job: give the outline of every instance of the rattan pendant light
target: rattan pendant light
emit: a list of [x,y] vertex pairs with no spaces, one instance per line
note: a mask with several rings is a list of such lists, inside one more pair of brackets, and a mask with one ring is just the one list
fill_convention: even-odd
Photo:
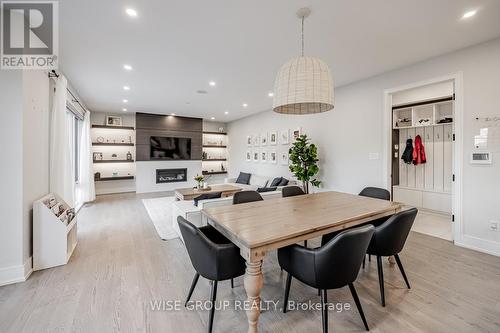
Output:
[[302,29],[302,53],[299,57],[292,59],[283,65],[279,71],[275,80],[273,104],[273,110],[278,113],[289,114],[311,114],[325,112],[334,108],[334,95],[333,82],[330,70],[327,64],[323,61],[317,58],[304,56],[304,20],[311,12],[309,8],[302,8],[297,11],[297,16],[301,19]]

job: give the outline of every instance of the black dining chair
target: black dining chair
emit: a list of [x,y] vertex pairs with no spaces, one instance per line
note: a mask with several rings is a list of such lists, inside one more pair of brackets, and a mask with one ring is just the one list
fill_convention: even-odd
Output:
[[[361,196],[375,198],[375,199],[390,200],[390,192],[386,189],[374,187],[366,187],[357,195]],[[341,231],[337,231],[323,236],[321,243],[323,245],[333,238]],[[386,221],[389,217],[385,217],[380,219],[374,220],[368,223],[376,226]],[[363,269],[365,265],[365,261],[363,259]],[[371,258],[369,255],[369,259],[371,262]]]
[[[282,188],[282,197],[290,197],[294,196],[305,195],[305,192],[298,186],[286,186]],[[307,240],[304,241],[304,246],[307,247]]]
[[222,235],[214,228],[210,226],[206,226],[198,228],[181,216],[180,215],[177,219],[189,257],[196,272],[189,290],[185,306],[187,306],[198,281],[200,275],[205,278],[211,281],[211,302],[212,306],[210,310],[208,332],[212,332],[215,309],[215,303],[217,291],[217,282],[231,279],[231,287],[233,287],[233,279],[245,274],[245,260],[241,257],[239,248]]
[[282,197],[289,197],[301,195],[303,195],[306,193],[298,186],[286,186],[282,188]]
[[369,329],[363,310],[353,283],[356,279],[364,256],[374,232],[374,228],[371,224],[341,232],[333,239],[322,247],[315,249],[309,249],[296,244],[278,250],[278,258],[280,266],[288,273],[286,283],[283,312],[286,313],[292,277],[308,285],[321,291],[323,333],[328,333],[328,319],[327,290],[341,288],[348,285],[366,330]]
[[235,193],[233,197],[233,204],[241,204],[250,202],[261,201],[264,199],[262,197],[258,192],[250,190],[246,190],[244,191],[240,191]]
[[389,218],[386,222],[376,227],[372,238],[368,247],[367,252],[370,255],[375,255],[377,258],[378,273],[382,306],[385,306],[384,277],[383,278],[382,256],[394,256],[396,262],[408,288],[410,290],[410,285],[399,256],[404,246],[418,211],[415,207],[408,210],[397,213]]

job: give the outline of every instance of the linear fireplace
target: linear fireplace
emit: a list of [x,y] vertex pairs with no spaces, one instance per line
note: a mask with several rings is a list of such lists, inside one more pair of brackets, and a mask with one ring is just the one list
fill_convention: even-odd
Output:
[[156,183],[158,184],[162,183],[179,182],[183,182],[187,181],[187,168],[177,168],[175,169],[156,169]]

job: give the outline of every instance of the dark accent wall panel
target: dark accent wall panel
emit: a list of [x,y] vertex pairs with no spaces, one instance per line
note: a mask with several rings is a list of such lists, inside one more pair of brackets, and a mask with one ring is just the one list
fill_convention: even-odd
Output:
[[202,160],[202,134],[203,124],[202,119],[186,117],[161,115],[141,113],[136,113],[136,157],[137,161],[150,161],[150,136],[162,136],[167,137],[169,136],[185,138],[191,138],[191,160]]

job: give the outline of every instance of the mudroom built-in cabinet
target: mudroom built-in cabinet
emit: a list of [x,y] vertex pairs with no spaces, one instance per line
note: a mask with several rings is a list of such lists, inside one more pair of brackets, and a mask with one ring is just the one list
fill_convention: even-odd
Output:
[[[453,128],[454,113],[453,108],[454,99],[452,95],[436,99],[411,103],[397,106],[393,106],[392,113],[393,133],[392,192],[394,200],[413,206],[445,214],[451,214],[452,210],[453,152],[453,143],[454,139]],[[425,153],[426,163],[415,163],[407,158],[406,162],[402,158],[410,138],[414,150],[418,146],[416,136],[420,137],[422,149]]]

